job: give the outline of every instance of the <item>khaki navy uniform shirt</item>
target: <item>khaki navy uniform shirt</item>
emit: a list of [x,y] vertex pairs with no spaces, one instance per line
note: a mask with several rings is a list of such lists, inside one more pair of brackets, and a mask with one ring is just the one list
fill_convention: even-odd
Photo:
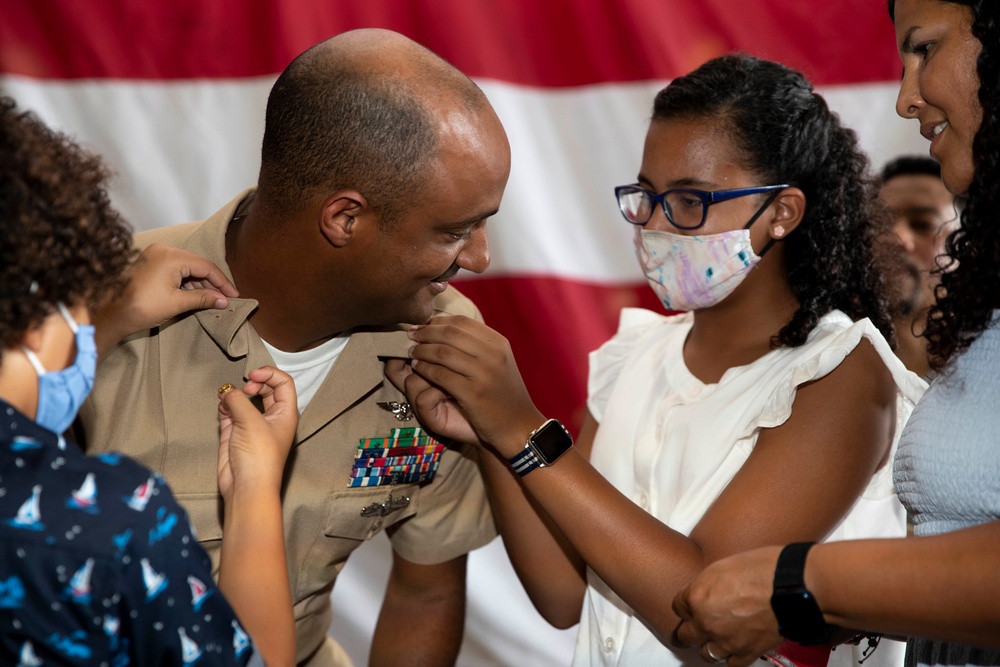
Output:
[[[415,418],[403,423],[375,403],[405,400],[383,376],[384,357],[406,357],[410,342],[402,326],[353,333],[338,360],[300,418],[294,446],[288,460],[283,498],[284,529],[296,621],[299,663],[314,667],[339,665],[342,651],[326,634],[331,621],[330,592],[351,551],[384,529],[396,553],[413,563],[434,564],[451,560],[489,542],[496,535],[474,448],[450,446],[442,453],[438,472],[430,483],[348,488],[348,484],[360,438],[387,437],[391,429],[418,425]],[[252,299],[231,299],[228,311],[206,310],[181,316],[155,329],[129,337],[102,361],[92,395],[80,413],[89,454],[120,450],[164,476],[179,502],[187,509],[200,540],[212,557],[214,574],[218,575],[222,504],[217,485],[217,388],[226,382],[241,386],[250,369],[274,363],[247,318],[258,305]],[[190,250],[213,261],[232,279],[225,258],[225,230],[241,203],[253,190],[247,190],[206,221],[159,229],[138,235],[139,246],[157,242]],[[473,303],[450,288],[435,299],[436,312],[482,318]]]

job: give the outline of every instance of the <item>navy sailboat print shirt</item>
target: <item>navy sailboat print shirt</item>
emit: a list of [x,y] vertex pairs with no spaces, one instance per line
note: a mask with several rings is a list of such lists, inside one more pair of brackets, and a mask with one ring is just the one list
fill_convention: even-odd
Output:
[[159,476],[126,457],[112,453],[92,458],[0,400],[0,664],[36,667],[61,665],[118,667],[152,665],[245,666],[253,652],[249,639],[212,578],[210,560],[193,535],[187,515]]

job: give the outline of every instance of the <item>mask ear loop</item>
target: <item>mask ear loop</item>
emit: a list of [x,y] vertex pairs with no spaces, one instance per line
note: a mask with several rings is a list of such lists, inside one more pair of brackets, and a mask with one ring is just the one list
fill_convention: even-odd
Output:
[[24,345],[21,345],[22,350],[36,372],[38,376],[41,376],[47,373],[47,372],[35,353],[31,349]]
[[[752,224],[760,217],[767,208],[780,195],[781,189],[770,194],[762,205],[744,227],[744,229],[749,229]],[[757,255],[762,258],[767,251],[775,244],[776,239],[770,238],[763,248]]]
[[79,327],[66,307],[62,302],[58,302],[57,307],[69,326],[74,335],[78,333]]
[[[41,363],[36,354],[27,346],[21,345],[22,350],[38,375],[41,376],[48,372]],[[57,302],[57,308],[69,326],[74,336],[78,333],[79,327],[68,310],[62,302]]]

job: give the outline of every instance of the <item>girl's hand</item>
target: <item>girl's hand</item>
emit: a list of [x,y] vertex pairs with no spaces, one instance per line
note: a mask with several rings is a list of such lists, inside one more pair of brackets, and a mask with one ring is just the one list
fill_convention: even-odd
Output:
[[424,426],[437,435],[456,441],[476,445],[483,445],[473,427],[456,401],[442,390],[430,384],[426,379],[415,373],[407,360],[399,359],[389,359],[385,365],[385,374],[392,384],[406,396],[410,405]]
[[[503,336],[478,321],[463,316],[440,316],[431,319],[427,324],[412,327],[409,336],[416,344],[410,351],[410,370],[424,380],[427,386],[413,382],[416,390],[412,397],[419,403],[415,406],[422,418],[427,417],[441,428],[471,428],[479,440],[493,446],[505,457],[512,456],[522,449],[528,434],[544,422],[545,418],[534,405],[524,385],[508,342]],[[465,440],[470,436],[466,433],[455,437]],[[428,387],[436,390],[426,395]]]

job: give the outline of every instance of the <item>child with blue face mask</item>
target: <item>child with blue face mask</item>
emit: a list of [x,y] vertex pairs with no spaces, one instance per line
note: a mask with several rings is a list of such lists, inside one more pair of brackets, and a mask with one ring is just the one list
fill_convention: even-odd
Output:
[[[0,275],[0,663],[14,665],[240,665],[263,658],[270,666],[295,664],[291,599],[284,557],[280,500],[281,476],[297,422],[295,387],[288,376],[273,368],[254,369],[241,391],[226,385],[219,389],[219,485],[223,498],[227,539],[243,549],[239,559],[223,553],[219,585],[214,582],[211,563],[191,532],[186,515],[160,476],[117,453],[88,458],[63,436],[92,388],[99,355],[125,336],[193,308],[224,307],[236,291],[215,265],[188,253],[152,246],[133,262],[130,230],[111,208],[102,185],[106,173],[99,160],[44,126],[33,114],[19,112],[10,98],[0,98]],[[248,399],[252,394],[263,397],[263,415]]]
[[[800,72],[741,54],[713,59],[657,94],[636,181],[615,189],[620,213],[633,228],[638,264],[666,309],[689,311],[674,316],[626,308],[617,334],[591,355],[586,418],[575,443],[557,421],[545,419],[526,392],[505,338],[467,318],[439,317],[411,330],[411,361],[387,366],[387,375],[406,392],[425,425],[445,436],[483,446],[482,466],[506,548],[526,590],[543,616],[559,628],[580,624],[573,665],[685,665],[725,661],[726,647],[709,644],[689,649],[672,645],[674,596],[703,569],[719,558],[761,545],[905,534],[905,514],[893,491],[890,465],[903,424],[926,385],[895,358],[887,341],[894,336],[872,250],[874,238],[889,222],[877,208],[875,182],[855,139]],[[855,636],[851,629],[830,629],[800,591],[800,563],[790,563],[787,574],[786,643],[768,657],[778,665],[849,665],[858,658],[850,647],[831,651],[833,643]],[[865,665],[900,665],[903,646],[885,640]]]
[[57,371],[47,371],[33,350],[22,345],[22,349],[39,378],[38,404],[35,419],[36,423],[55,433],[62,433],[69,428],[93,386],[97,362],[97,353],[93,325],[78,325],[62,302],[56,304],[59,312],[74,335],[76,356],[70,367]]

